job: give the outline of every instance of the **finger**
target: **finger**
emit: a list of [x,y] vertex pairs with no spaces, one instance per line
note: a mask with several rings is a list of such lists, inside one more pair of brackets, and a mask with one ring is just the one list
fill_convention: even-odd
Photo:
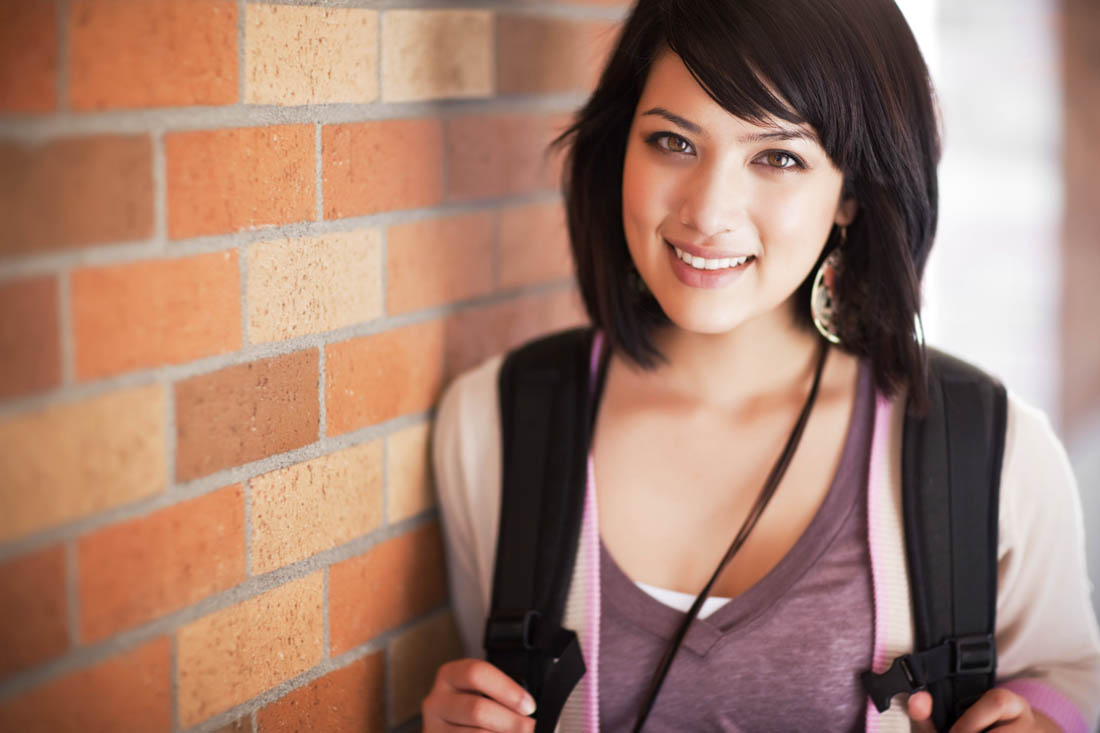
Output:
[[535,726],[535,720],[520,714],[514,710],[490,698],[475,694],[456,692],[441,701],[439,714],[443,722],[453,726],[478,729],[495,733],[532,733]]
[[1030,717],[1030,706],[1024,698],[1005,689],[995,688],[988,691],[962,715],[951,729],[951,733],[978,733],[999,723],[1003,725],[1014,722],[1018,719]]
[[498,668],[486,661],[474,659],[463,659],[440,668],[440,679],[456,691],[482,694],[524,716],[532,714],[536,706],[535,701],[526,690]]
[[935,733],[935,727],[931,719],[933,704],[931,694],[926,691],[920,691],[909,696],[907,707],[908,715],[914,724],[912,730],[918,733]]

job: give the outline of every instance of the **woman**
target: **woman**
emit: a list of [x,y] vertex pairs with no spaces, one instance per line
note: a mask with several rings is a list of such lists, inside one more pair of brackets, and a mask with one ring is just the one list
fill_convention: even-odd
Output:
[[[900,717],[927,729],[932,699],[923,691],[879,717],[858,682],[889,642],[888,617],[911,646],[907,609],[881,580],[884,566],[904,566],[900,533],[881,532],[877,513],[897,488],[899,427],[906,400],[918,408],[926,401],[918,315],[920,277],[936,226],[939,143],[928,73],[906,23],[892,0],[639,0],[590,101],[560,141],[570,144],[566,191],[571,242],[584,302],[608,358],[590,456],[589,502],[599,532],[598,619],[582,637],[588,673],[577,696],[605,731],[635,726],[656,664],[675,627],[754,506],[803,406],[812,408],[790,463],[745,543],[722,570],[649,710],[645,730],[884,730]],[[1011,397],[1001,482],[997,613],[998,685],[970,708],[953,730],[1089,730],[1100,711],[1100,640],[1088,596],[1079,503],[1063,451],[1042,415]],[[470,658],[443,665],[423,706],[424,730],[530,731],[532,701],[518,684],[477,656],[489,598],[499,514],[500,462],[496,356],[455,381],[440,404],[433,446],[456,618]]]

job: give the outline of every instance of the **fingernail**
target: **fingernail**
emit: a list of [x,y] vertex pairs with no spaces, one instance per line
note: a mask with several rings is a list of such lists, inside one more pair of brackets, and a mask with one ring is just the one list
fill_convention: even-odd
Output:
[[519,712],[524,715],[531,715],[536,710],[536,701],[527,693],[522,700],[519,707]]

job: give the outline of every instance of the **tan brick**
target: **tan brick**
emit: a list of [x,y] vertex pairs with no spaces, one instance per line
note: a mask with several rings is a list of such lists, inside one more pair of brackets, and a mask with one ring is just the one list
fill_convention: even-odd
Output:
[[309,731],[323,731],[327,733],[380,733],[385,730],[383,707],[385,666],[383,652],[379,652],[357,660],[289,693],[282,698],[259,710],[257,718],[258,733],[269,733]]
[[386,457],[388,480],[388,521],[398,522],[421,513],[434,506],[435,498],[432,488],[431,463],[429,456],[429,423],[410,427],[389,435],[386,440]]
[[0,283],[0,399],[24,395],[57,386],[61,379],[58,284],[55,276],[24,279]]
[[0,703],[0,730],[9,731],[63,733],[114,733],[118,731],[167,732],[172,730],[171,647],[168,637],[161,637],[91,667],[82,669],[46,683]]
[[323,178],[325,219],[331,219],[396,210],[433,206],[442,200],[442,179],[443,147],[441,122],[433,119],[414,119],[410,120],[389,120],[326,126],[323,130]]
[[71,281],[71,296],[75,371],[78,379],[89,380],[137,369],[183,362],[239,349],[241,344],[239,270],[237,252],[227,251],[189,257],[74,270]]
[[315,131],[311,125],[283,125],[277,126],[170,133],[164,137],[167,183],[168,233],[175,239],[306,221],[315,219]]
[[180,723],[184,727],[195,725],[315,666],[323,658],[323,573],[295,580],[237,605],[221,610],[182,627],[177,634],[178,702]]
[[83,402],[54,405],[32,412],[15,415],[0,422],[0,503],[0,541],[11,540],[160,492],[166,485],[166,449],[165,394],[161,385],[149,385],[94,397]]
[[328,435],[335,435],[389,420],[405,414],[426,410],[434,404],[440,393],[443,346],[443,333],[440,321],[431,321],[326,346],[326,402]]
[[0,606],[3,622],[0,626],[0,647],[4,652],[0,657],[0,679],[7,678],[10,674],[60,655],[69,647],[66,611],[67,607],[65,584],[66,565],[64,548],[59,545],[44,550],[17,557],[0,564]]
[[315,348],[234,366],[178,382],[175,387],[175,405],[177,429],[177,480],[188,480],[304,446],[316,441],[319,433],[319,354]]
[[249,247],[247,257],[247,290],[249,341],[255,343],[280,340],[308,334],[323,332],[375,319],[382,315],[382,251],[380,231],[372,229],[256,243]]
[[245,101],[251,104],[295,105],[345,102],[364,103],[373,101],[378,95],[378,11],[349,8],[329,8],[309,6],[286,6],[249,3],[246,10],[245,65],[246,84]]
[[70,103],[75,110],[232,104],[238,99],[237,2],[229,0],[74,0],[69,5],[68,23]]
[[261,475],[251,480],[252,512],[251,566],[253,574],[262,574],[347,542],[371,531],[381,524],[383,509],[383,457],[381,441],[373,441]]
[[234,485],[164,509],[147,516],[105,528],[80,539],[78,545],[78,576],[80,602],[81,642],[97,641],[123,630],[154,619],[236,585],[245,579],[244,501],[241,485]]
[[45,113],[57,108],[58,27],[57,4],[46,0],[0,3],[0,110],[10,113]]
[[152,148],[149,138],[144,136],[95,136],[57,140],[29,147],[9,142],[0,142],[0,220],[5,221],[5,234],[0,239],[0,256],[53,251],[99,243],[140,239],[151,235],[153,228]]
[[404,632],[392,641],[389,647],[391,671],[390,724],[397,725],[420,713],[420,704],[430,691],[437,671],[443,663],[457,659],[463,656],[453,617],[450,613],[444,613],[427,620]]
[[500,94],[564,92],[579,89],[585,76],[585,64],[591,62],[584,47],[580,21],[570,19],[523,14],[500,13],[497,18],[496,28],[497,58],[497,85]]
[[545,151],[550,136],[545,117],[529,115],[475,115],[454,118],[447,121],[445,129],[448,167],[447,197],[453,201],[524,193],[546,188],[548,162]]
[[376,546],[366,553],[331,566],[329,578],[329,607],[331,654],[340,654],[446,602],[447,592],[442,541],[438,524],[433,523],[411,531]]
[[484,212],[457,216],[420,220],[390,227],[387,233],[387,312],[391,315],[408,312],[488,294],[492,289],[492,254],[493,220],[492,214]]
[[382,19],[382,98],[389,103],[444,98],[490,96],[493,92],[494,53],[492,12],[485,10],[439,10],[412,9],[386,11]]
[[499,257],[499,287],[508,289],[568,278],[573,274],[573,264],[563,208],[559,202],[534,204],[508,208],[501,211],[499,215],[498,237]]

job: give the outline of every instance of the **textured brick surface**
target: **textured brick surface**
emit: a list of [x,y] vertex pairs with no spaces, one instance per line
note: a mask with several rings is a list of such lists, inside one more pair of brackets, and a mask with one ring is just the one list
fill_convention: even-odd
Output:
[[40,145],[28,147],[9,142],[0,142],[0,220],[5,221],[5,234],[0,239],[0,256],[51,251],[104,242],[135,240],[151,236],[153,227],[152,153],[150,139],[144,136],[96,136],[56,140]]
[[432,488],[431,465],[429,454],[429,423],[410,427],[392,434],[386,438],[386,457],[388,480],[388,521],[398,522],[427,510],[436,503]]
[[131,370],[188,361],[238,349],[241,344],[239,272],[237,252],[219,252],[178,259],[149,261],[106,267],[78,269],[71,274],[71,294],[75,371],[78,379],[93,379]]
[[439,203],[442,197],[442,180],[443,148],[441,122],[431,119],[391,120],[326,126],[323,131],[324,214],[327,219],[370,214],[385,211],[431,206]]
[[52,111],[57,107],[58,31],[57,3],[46,0],[25,0],[0,3],[0,111],[15,113],[43,113]]
[[483,198],[528,192],[546,188],[548,163],[544,151],[549,139],[549,130],[545,117],[530,115],[474,115],[454,118],[447,121],[445,130],[447,150],[448,179],[447,198],[457,200]]
[[582,21],[559,18],[512,14],[502,14],[497,18],[496,37],[498,46],[497,73],[498,91],[503,94],[524,93],[558,93],[573,90],[586,90],[594,87],[618,38],[619,23],[600,20]]
[[250,715],[238,719],[228,724],[216,729],[215,733],[252,733],[253,729]]
[[492,41],[493,16],[491,12],[482,10],[390,10],[384,14],[382,24],[382,98],[388,102],[409,101],[439,98],[487,96],[492,93],[494,45]]
[[0,626],[0,647],[4,652],[0,657],[0,680],[13,673],[59,655],[70,646],[66,617],[65,568],[65,552],[63,547],[55,546],[45,550],[17,557],[0,564],[0,606],[3,622]]
[[442,324],[438,321],[431,321],[326,346],[326,402],[328,435],[335,435],[382,422],[406,414],[425,410],[435,403],[441,388],[443,341]]
[[175,239],[311,220],[315,217],[315,131],[311,125],[284,125],[277,126],[171,133],[164,137],[167,183],[168,232]]
[[419,713],[421,702],[431,689],[437,670],[443,663],[462,657],[462,651],[452,615],[444,613],[420,623],[401,634],[390,643],[391,674],[390,723],[396,726]]
[[491,292],[493,220],[490,213],[475,213],[465,215],[421,220],[390,227],[387,233],[387,313],[392,315],[459,301]]
[[69,101],[75,109],[232,104],[238,100],[237,3],[232,0],[74,0],[68,5]]
[[249,342],[254,343],[280,340],[312,333],[319,333],[375,319],[382,314],[382,251],[380,231],[372,229],[295,239],[262,242],[249,246],[247,258],[247,291]]
[[175,389],[177,436],[177,479],[187,480],[303,446],[316,440],[319,430],[319,353],[314,349],[301,351],[226,368],[178,382]]
[[498,230],[499,264],[499,288],[513,288],[567,278],[574,273],[563,209],[559,203],[541,203],[504,209],[500,212]]
[[260,733],[323,731],[327,733],[372,733],[385,730],[383,706],[385,665],[383,652],[379,652],[355,661],[287,694],[282,698],[260,710],[257,717],[257,728]]
[[329,578],[329,612],[331,652],[335,656],[446,602],[447,592],[441,535],[438,524],[432,524],[411,531],[376,546],[365,554],[331,566]]
[[323,576],[316,573],[200,619],[181,628],[177,634],[178,701],[180,722],[185,727],[190,727],[309,669],[321,661],[323,653]]
[[253,574],[262,574],[347,542],[376,528],[382,521],[383,495],[382,477],[383,457],[381,442],[373,441],[259,476],[251,480],[252,531],[251,548]]
[[171,650],[169,638],[161,637],[95,665],[78,670],[0,703],[0,730],[9,731],[63,733],[116,733],[120,731],[165,732],[172,731]]
[[86,642],[99,640],[127,628],[150,621],[242,582],[245,578],[244,502],[241,487],[237,484],[161,510],[150,515],[105,528],[79,539],[78,553],[81,641]]
[[349,8],[299,7],[249,3],[246,10],[246,87],[245,98],[247,103],[289,105],[346,102],[367,103],[378,96],[378,15],[377,11]]
[[161,386],[152,385],[105,394],[80,402],[55,405],[34,412],[18,414],[0,421],[0,477],[0,505],[6,509],[0,514],[0,541],[10,540],[157,493],[166,486],[165,393]]
[[58,385],[61,378],[58,287],[57,280],[52,276],[0,282],[0,399],[23,395]]

